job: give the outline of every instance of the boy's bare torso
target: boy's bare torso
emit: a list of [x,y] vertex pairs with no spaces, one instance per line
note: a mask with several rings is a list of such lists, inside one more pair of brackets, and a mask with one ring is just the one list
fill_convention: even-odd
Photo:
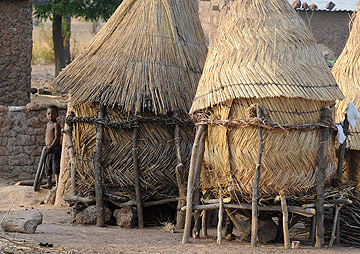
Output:
[[57,138],[56,135],[59,130],[60,133],[60,125],[56,122],[48,122],[47,124],[45,141],[46,145],[47,146],[52,148],[60,144],[60,139]]

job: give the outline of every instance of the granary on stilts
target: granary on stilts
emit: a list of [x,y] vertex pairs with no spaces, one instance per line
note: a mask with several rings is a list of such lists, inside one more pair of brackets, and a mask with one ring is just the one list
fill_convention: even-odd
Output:
[[347,138],[346,143],[345,164],[348,171],[348,179],[357,183],[357,189],[359,192],[360,185],[359,181],[360,173],[360,123],[356,124],[355,128],[349,127],[349,123],[345,117],[348,106],[348,104],[352,102],[356,108],[360,108],[360,15],[355,12],[352,20],[353,20],[351,32],[349,38],[343,51],[336,62],[332,70],[334,76],[338,84],[345,96],[344,100],[337,102],[336,107],[336,122],[344,121],[344,129],[348,127],[350,132]]
[[[209,51],[202,76],[190,112],[197,123],[198,129],[194,146],[200,141],[199,150],[192,152],[201,158],[202,146],[201,139],[204,138],[204,150],[200,184],[203,192],[210,191],[217,198],[229,198],[235,202],[253,203],[253,216],[258,197],[263,203],[273,199],[281,192],[289,196],[299,196],[315,189],[318,182],[317,176],[323,171],[324,182],[328,184],[334,176],[337,168],[333,130],[333,121],[335,114],[335,101],[344,98],[322,55],[311,32],[286,0],[237,0],[232,6],[220,25],[217,37]],[[187,197],[187,219],[191,209],[191,192]],[[192,173],[196,176],[196,166],[193,173],[190,167],[188,185],[193,185]],[[191,166],[199,164],[193,156]],[[323,131],[331,134],[324,139]],[[183,243],[187,242],[185,229]],[[239,204],[238,208],[248,206]],[[204,134],[199,134],[202,129]]]
[[[73,126],[73,165],[76,170],[75,182],[76,188],[73,192],[82,197],[94,196],[94,185],[97,198],[104,192],[106,198],[117,196],[122,200],[137,201],[137,205],[147,201],[161,200],[179,197],[178,183],[181,186],[181,178],[187,170],[193,139],[193,124],[187,116],[202,72],[207,52],[207,47],[201,27],[195,2],[191,0],[124,0],[110,19],[78,57],[60,73],[56,80],[56,88],[69,94],[74,116],[68,118],[67,122]],[[97,179],[102,185],[97,188]],[[180,173],[175,175],[176,167]],[[185,170],[180,166],[184,162]],[[101,173],[97,175],[99,168]]]

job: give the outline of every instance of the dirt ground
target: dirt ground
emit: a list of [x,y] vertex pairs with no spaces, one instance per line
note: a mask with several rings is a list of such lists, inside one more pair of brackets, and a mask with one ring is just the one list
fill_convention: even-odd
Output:
[[[57,208],[53,206],[39,203],[46,198],[47,190],[42,190],[38,193],[33,192],[32,187],[18,186],[11,185],[3,180],[0,180],[0,220],[11,207],[11,212],[20,211],[26,212],[36,210],[40,211],[43,215],[43,223],[39,225],[35,234],[5,233],[0,228],[0,253],[117,253],[311,253],[315,254],[330,253],[360,253],[360,249],[344,247],[338,247],[330,249],[317,249],[305,246],[300,249],[287,250],[283,249],[282,245],[262,245],[257,248],[251,248],[249,243],[243,243],[236,241],[228,242],[224,240],[221,246],[217,245],[215,237],[216,233],[214,228],[209,230],[210,237],[206,239],[199,239],[193,240],[185,246],[181,245],[182,232],[171,233],[164,230],[160,227],[140,229],[123,229],[116,226],[108,226],[104,228],[100,228],[93,226],[74,226],[69,223],[70,217],[68,208]],[[5,245],[6,239],[26,246],[30,252],[21,251],[19,252],[4,252],[1,248],[1,244]],[[55,246],[51,248],[39,247],[39,243],[51,243]]]

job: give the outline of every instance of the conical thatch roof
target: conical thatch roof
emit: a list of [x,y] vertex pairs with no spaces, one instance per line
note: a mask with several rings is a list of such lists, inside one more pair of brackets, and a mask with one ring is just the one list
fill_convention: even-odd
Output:
[[124,0],[105,26],[93,39],[80,55],[57,77],[55,85],[58,89],[69,93],[74,103],[85,102],[101,102],[108,106],[121,108],[124,113],[138,113],[147,109],[156,114],[165,114],[169,112],[185,112],[189,110],[202,72],[207,52],[206,44],[199,20],[196,4],[194,0]]
[[[334,76],[345,96],[345,99],[342,101],[337,103],[337,121],[343,121],[345,116],[345,112],[347,108],[348,103],[353,102],[359,110],[360,104],[360,17],[359,12],[353,16],[354,20],[349,38],[343,51],[336,62],[334,66],[332,71]],[[350,136],[349,135],[347,144],[348,148],[356,150],[360,150],[360,124],[357,122],[356,128],[350,130],[354,133]],[[360,8],[360,1],[358,5]]]
[[276,97],[301,98],[313,100],[330,101],[344,98],[337,85],[320,51],[316,45],[315,38],[300,17],[292,8],[286,0],[238,0],[233,5],[231,9],[219,27],[218,36],[209,52],[191,111],[194,112],[234,98],[257,98]]

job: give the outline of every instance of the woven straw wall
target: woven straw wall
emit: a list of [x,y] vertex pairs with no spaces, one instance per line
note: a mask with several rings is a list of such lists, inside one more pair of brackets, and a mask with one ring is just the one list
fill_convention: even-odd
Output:
[[[260,178],[261,198],[274,197],[282,188],[290,195],[300,195],[307,192],[316,186],[316,171],[318,167],[321,130],[294,130],[287,132],[280,130],[264,130],[264,143],[265,149],[263,153]],[[258,127],[233,127],[228,128],[216,125],[209,125],[204,158],[204,167],[201,180],[203,189],[209,189],[217,192],[220,186],[228,196],[236,196],[241,200],[251,201],[252,189],[251,184],[253,180],[256,165],[255,164],[258,152]],[[210,109],[211,118],[219,120],[234,119],[244,119],[249,118],[248,109],[251,105],[257,103],[266,109],[266,117],[269,121],[280,124],[315,123],[320,122],[321,109],[330,106],[334,117],[334,108],[333,102],[325,102],[300,99],[275,98],[257,99],[248,99],[242,98],[229,101],[225,104],[221,104]],[[336,170],[336,160],[334,138],[330,138],[328,144],[328,152],[326,172],[326,182],[330,181]]]
[[[174,127],[152,123],[139,123],[138,153],[140,180],[143,201],[147,199],[162,199],[172,197],[178,197],[178,192],[175,174],[175,170],[177,163],[174,142]],[[102,155],[102,173],[105,190],[129,197],[135,201],[134,181],[132,155],[132,129],[105,128]],[[77,191],[82,195],[91,195],[94,190],[94,179],[93,170],[94,166],[95,132],[95,128],[94,124],[90,123],[77,122],[74,126],[75,150],[77,173]],[[180,130],[181,140],[181,152],[186,171],[188,170],[192,144],[192,128],[182,126]],[[75,108],[75,115],[81,117],[96,116],[96,106],[87,104],[81,104]],[[113,122],[124,120],[119,111],[107,108],[106,111],[106,120]]]

